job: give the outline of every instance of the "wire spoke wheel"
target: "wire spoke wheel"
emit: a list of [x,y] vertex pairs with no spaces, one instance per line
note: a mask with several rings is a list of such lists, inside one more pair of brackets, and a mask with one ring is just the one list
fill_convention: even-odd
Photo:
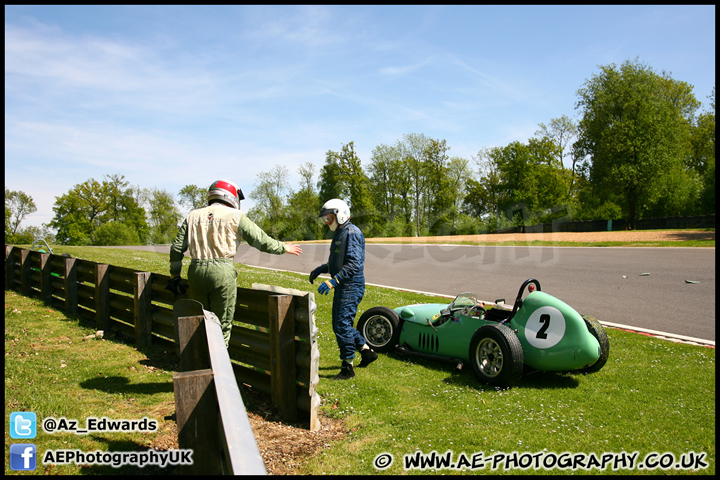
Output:
[[384,346],[389,342],[392,336],[393,328],[389,321],[385,316],[377,315],[370,318],[365,324],[362,333],[365,338],[372,344],[379,347]]
[[480,369],[487,377],[492,378],[496,377],[502,370],[503,364],[503,354],[500,345],[491,338],[484,338],[478,345],[476,352],[476,361]]
[[476,331],[470,343],[469,356],[475,375],[481,381],[493,385],[508,387],[516,383],[522,373],[524,365],[524,356],[519,339],[511,329],[504,325],[495,324],[482,326]]
[[387,352],[392,351],[397,344],[400,336],[400,330],[401,322],[397,313],[393,310],[386,307],[373,307],[364,312],[357,323],[357,329],[372,349],[379,352]]

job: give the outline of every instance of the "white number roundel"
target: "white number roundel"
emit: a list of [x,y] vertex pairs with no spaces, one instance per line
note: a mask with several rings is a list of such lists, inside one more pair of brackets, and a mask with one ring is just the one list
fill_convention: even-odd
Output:
[[565,332],[566,326],[565,318],[557,308],[549,306],[545,306],[539,308],[533,312],[527,322],[525,330],[526,339],[530,345],[540,349],[545,349],[556,345],[563,337]]

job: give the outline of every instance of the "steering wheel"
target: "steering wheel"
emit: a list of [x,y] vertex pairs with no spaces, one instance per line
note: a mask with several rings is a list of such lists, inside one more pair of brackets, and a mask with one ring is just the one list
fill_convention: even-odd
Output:
[[533,278],[530,278],[523,283],[520,288],[514,304],[513,309],[509,317],[499,323],[506,323],[510,321],[521,307],[523,302],[522,298],[525,288],[529,285],[534,284],[529,289],[532,294],[536,287],[537,291],[541,291],[541,289],[539,281]]

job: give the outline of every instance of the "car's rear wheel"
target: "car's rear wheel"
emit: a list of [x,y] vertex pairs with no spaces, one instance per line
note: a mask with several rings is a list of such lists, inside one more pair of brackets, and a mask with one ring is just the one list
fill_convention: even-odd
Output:
[[401,323],[398,314],[392,309],[385,307],[372,307],[363,313],[357,324],[357,329],[365,339],[368,345],[374,350],[378,352],[388,352],[393,350],[398,343],[400,335],[400,327]]
[[497,324],[489,324],[478,329],[471,340],[469,354],[474,373],[479,380],[492,385],[509,387],[515,384],[522,374],[524,363],[522,347],[518,338],[512,330],[505,325]]
[[583,315],[583,319],[585,322],[589,332],[597,339],[600,346],[600,356],[596,362],[589,366],[583,369],[583,372],[588,373],[593,373],[599,371],[606,363],[608,359],[610,346],[608,336],[601,324],[593,317]]

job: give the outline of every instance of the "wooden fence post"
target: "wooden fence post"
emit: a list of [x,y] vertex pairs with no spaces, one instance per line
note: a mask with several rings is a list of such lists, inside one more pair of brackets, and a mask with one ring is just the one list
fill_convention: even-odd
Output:
[[152,305],[151,284],[150,282],[151,272],[135,272],[134,299],[134,313],[135,335],[136,343],[142,346],[150,346],[152,342]]
[[194,316],[190,317],[181,317],[177,318],[180,354],[179,371],[189,371],[210,368],[210,364],[206,333],[203,324],[204,316]]
[[222,473],[221,460],[221,451],[218,428],[218,413],[217,398],[211,369],[205,369],[173,373],[174,392],[178,433],[178,441],[180,449],[193,449],[193,465],[187,467],[187,474],[218,475]]
[[5,249],[5,264],[6,268],[5,277],[6,281],[5,286],[6,289],[14,289],[14,262],[13,247],[6,244]]
[[203,325],[204,317],[203,307],[201,303],[190,299],[180,299],[173,305],[173,313],[177,335],[176,340],[180,358],[179,371],[197,370],[211,368],[207,341],[207,335]]
[[40,253],[40,270],[41,278],[40,285],[41,297],[46,305],[52,305],[51,265],[49,259],[50,261],[50,254],[44,253]]
[[109,286],[109,282],[108,265],[102,264],[95,264],[95,298],[96,320],[98,330],[109,331],[110,317]]
[[21,252],[21,288],[20,290],[22,294],[26,296],[30,296],[31,274],[29,254],[30,254],[30,250],[23,249]]
[[64,274],[65,278],[65,310],[68,315],[73,316],[77,313],[78,298],[77,279],[77,271],[76,258],[72,257],[68,257],[64,259],[64,266],[65,270]]
[[273,404],[278,406],[280,415],[287,421],[293,422],[297,420],[297,399],[296,376],[295,347],[295,321],[294,310],[291,306],[294,298],[290,295],[270,295],[269,300],[270,352],[271,356],[271,396]]

